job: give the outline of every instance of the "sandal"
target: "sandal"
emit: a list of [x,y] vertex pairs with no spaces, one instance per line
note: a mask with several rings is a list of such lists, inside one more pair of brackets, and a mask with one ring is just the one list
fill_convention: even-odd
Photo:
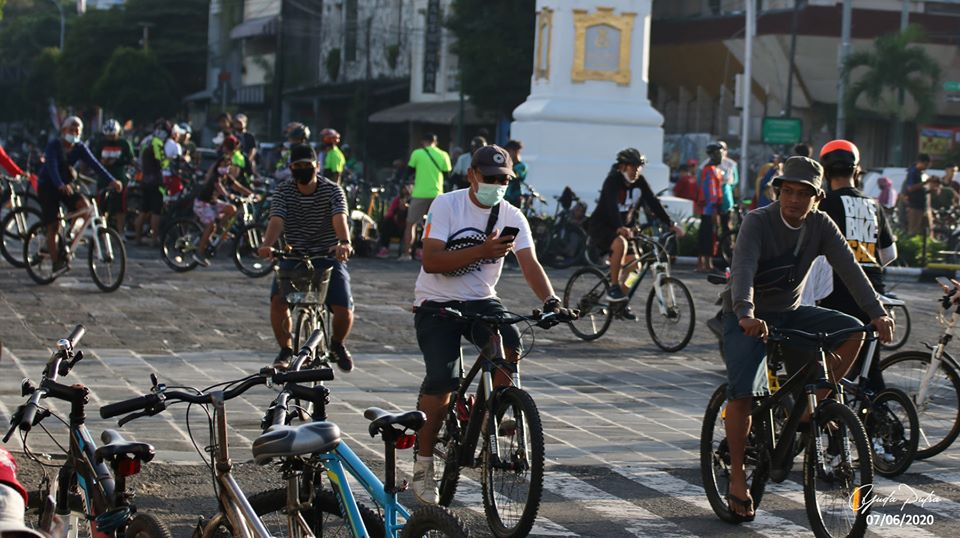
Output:
[[[745,522],[749,522],[755,519],[755,511],[752,499],[742,499],[732,494],[727,494],[726,498],[730,512],[740,519]],[[732,507],[733,503],[741,507],[746,509],[751,512],[754,512],[753,514],[748,516],[742,515],[735,511]]]

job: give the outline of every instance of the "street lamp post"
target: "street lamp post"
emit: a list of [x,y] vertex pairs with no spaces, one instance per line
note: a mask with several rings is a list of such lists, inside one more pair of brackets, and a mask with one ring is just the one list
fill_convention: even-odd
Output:
[[62,53],[64,49],[65,31],[65,17],[63,9],[58,0],[50,0],[56,7],[59,13],[60,21],[60,31],[59,48]]
[[752,1],[746,1],[745,44],[745,54],[742,99],[742,130],[740,164],[740,176],[742,182],[747,180],[749,168],[748,148],[749,142],[750,108],[752,89],[752,66],[753,42],[756,31],[756,3]]

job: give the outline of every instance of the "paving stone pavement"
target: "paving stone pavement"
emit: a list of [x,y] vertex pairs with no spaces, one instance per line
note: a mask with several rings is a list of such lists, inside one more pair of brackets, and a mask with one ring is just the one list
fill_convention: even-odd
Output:
[[[523,363],[523,382],[538,404],[545,431],[548,472],[536,535],[569,536],[789,536],[810,534],[802,499],[802,478],[798,472],[783,484],[770,484],[756,522],[738,527],[719,524],[705,500],[699,477],[699,440],[702,414],[710,393],[726,378],[716,342],[702,322],[717,310],[713,303],[719,290],[694,273],[677,268],[676,273],[691,289],[697,308],[697,329],[691,344],[679,353],[664,353],[653,346],[643,324],[616,321],[608,334],[590,344],[576,339],[565,326],[536,332],[535,346]],[[55,342],[79,322],[89,328],[81,346],[86,356],[68,378],[92,387],[89,428],[96,432],[116,423],[95,417],[97,406],[147,392],[153,371],[168,385],[204,386],[244,376],[269,363],[276,351],[267,316],[269,279],[246,279],[229,261],[217,260],[212,268],[183,274],[173,273],[149,251],[133,247],[125,285],[113,295],[98,292],[82,266],[48,287],[35,286],[23,271],[0,266],[0,344],[0,424],[21,401],[18,384],[23,376],[37,380]],[[333,396],[327,412],[362,456],[378,462],[382,456],[379,441],[369,438],[362,410],[374,405],[391,410],[413,409],[423,371],[409,310],[417,265],[377,260],[353,260],[350,265],[356,308],[356,327],[349,343],[358,368],[328,384]],[[902,482],[917,491],[934,492],[942,501],[921,506],[907,503],[903,513],[933,516],[934,525],[899,528],[872,527],[870,533],[879,536],[956,536],[960,531],[960,455],[956,446],[927,462],[917,462],[897,481],[879,481],[880,492],[903,491]],[[136,439],[156,444],[161,462],[200,462],[187,433],[183,406],[162,415],[129,423],[123,430]],[[249,446],[259,433],[260,419],[274,392],[262,386],[227,404],[234,458],[249,459]],[[907,350],[936,339],[940,327],[933,320],[937,287],[931,284],[902,283],[895,287],[910,306],[914,329]],[[499,290],[508,307],[523,313],[538,305],[517,270],[505,271]],[[482,512],[478,475],[469,472],[458,493],[457,506],[476,517]],[[33,450],[56,452],[56,446],[37,432],[29,436]],[[550,271],[559,294],[573,270]],[[190,426],[202,429],[204,417],[195,409]],[[401,455],[401,470],[409,474],[412,468],[408,453]],[[900,514],[901,506],[876,507],[878,513]],[[53,411],[65,412],[64,404],[48,401]],[[476,351],[464,346],[465,360],[472,361]],[[51,432],[62,437],[63,429],[51,424]]]

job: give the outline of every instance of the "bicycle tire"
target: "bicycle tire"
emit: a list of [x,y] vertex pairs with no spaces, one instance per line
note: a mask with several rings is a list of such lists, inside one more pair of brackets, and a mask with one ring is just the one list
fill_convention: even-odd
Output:
[[[894,388],[887,388],[877,393],[866,413],[863,423],[869,439],[876,473],[888,478],[899,476],[909,468],[915,458],[919,441],[919,420],[913,401],[904,391]],[[889,454],[894,458],[891,462],[877,453],[878,443],[883,449],[884,455]],[[901,410],[898,417],[895,410],[898,406]]]
[[[23,245],[29,230],[34,224],[41,222],[42,218],[41,212],[31,207],[19,207],[5,214],[0,224],[0,233],[2,233],[2,240],[0,240],[0,254],[14,267],[22,268],[26,266],[23,256]],[[16,220],[18,216],[23,216],[25,224],[25,228],[22,233],[18,230],[19,225]]]
[[[580,313],[578,320],[568,322],[569,327],[576,336],[586,341],[594,340],[600,337],[608,330],[613,318],[613,310],[605,298],[609,285],[609,281],[606,275],[598,269],[591,267],[586,267],[578,270],[571,276],[564,288],[563,301],[564,308],[579,309]],[[586,283],[584,289],[587,291],[574,290],[575,283],[581,279]]]
[[[319,329],[324,330],[324,336],[315,349],[315,356],[304,363],[304,369],[314,368],[325,366],[326,356],[329,350],[327,329],[324,323],[322,314],[313,308],[301,308],[297,316],[297,321],[293,337],[294,343],[294,352],[298,352],[301,346],[305,344],[314,330]],[[313,420],[314,405],[312,401],[295,399],[296,410],[302,423]],[[311,383],[310,386],[314,386],[318,383]]]
[[182,217],[172,222],[164,228],[161,238],[161,252],[164,262],[173,270],[177,272],[185,272],[195,269],[199,264],[194,260],[192,255],[196,248],[194,241],[198,242],[202,235],[202,231],[199,224],[191,217]]
[[[722,419],[727,397],[727,384],[723,383],[715,390],[708,403],[703,419],[700,443],[700,463],[701,477],[707,499],[715,514],[724,522],[738,524],[745,521],[742,517],[730,510],[725,497],[729,487],[729,468],[730,464],[725,431]],[[752,447],[749,436],[744,460],[747,479],[755,510],[760,506],[769,474],[769,462]],[[721,439],[717,440],[715,431],[720,426]],[[749,463],[753,464],[752,473]],[[753,421],[755,428],[758,421]]]
[[428,535],[432,536],[431,532],[440,532],[442,536],[452,538],[465,538],[471,535],[464,521],[448,509],[442,506],[435,506],[425,505],[414,511],[404,525],[399,534],[400,538],[419,538]]
[[260,278],[272,273],[275,263],[258,257],[257,251],[260,247],[265,230],[256,223],[251,223],[241,228],[234,242],[233,260],[238,270],[243,274],[252,278]]
[[92,240],[88,246],[88,267],[92,278],[99,289],[105,292],[112,292],[118,289],[124,280],[127,259],[126,255],[125,246],[120,236],[115,230],[107,228],[96,230],[100,240],[102,249],[109,241],[114,260],[119,261],[119,268],[116,277],[114,281],[109,281],[103,278],[97,271],[97,263],[103,260],[95,260],[95,247]]
[[[667,307],[667,316],[660,315],[659,308],[655,311],[653,303],[657,300],[655,287],[651,288],[646,304],[646,324],[649,334],[656,345],[661,349],[668,352],[676,352],[683,349],[690,341],[693,335],[696,321],[695,307],[690,292],[683,282],[673,277],[663,277],[661,283],[661,289],[665,291],[668,304],[671,294],[668,288],[677,288],[680,293],[672,292],[675,304]],[[689,309],[689,320],[685,331],[679,341],[668,341],[664,336],[663,332],[669,329],[671,325],[675,325],[682,330],[683,316],[683,302]],[[657,321],[663,321],[667,323],[661,331],[654,328],[655,314]]]
[[915,404],[920,427],[919,443],[915,459],[926,459],[938,454],[950,446],[960,434],[960,375],[953,363],[945,357],[932,380],[932,389],[928,389],[927,402],[917,402],[920,381],[931,361],[930,352],[906,351],[893,354],[881,360],[880,365],[886,386],[898,388],[904,391]]
[[[859,488],[874,485],[874,474],[870,444],[862,423],[850,408],[834,400],[824,400],[816,411],[816,424],[810,423],[816,430],[816,434],[808,435],[804,458],[803,475],[804,504],[814,535],[819,538],[863,537],[872,501],[872,487]],[[840,482],[842,487],[837,492],[830,495],[818,495],[817,488],[818,484],[832,485]],[[836,529],[825,521],[824,507],[830,509],[828,516],[835,514],[838,520]],[[820,464],[828,457],[832,458],[841,457],[841,463],[836,467]],[[849,453],[847,462],[842,462],[844,444],[856,452]],[[830,455],[831,445],[840,447],[840,455]],[[817,454],[818,443],[825,453]],[[828,424],[833,424],[837,427],[833,430]],[[827,506],[821,506],[821,498]],[[825,434],[829,439],[822,439]]]
[[[526,500],[522,502],[522,510],[517,510],[515,515],[505,513],[503,503],[509,496],[495,487],[498,477],[497,470],[493,468],[492,456],[487,442],[482,450],[482,481],[483,501],[488,525],[494,536],[501,538],[528,536],[535,522],[543,493],[543,479],[545,452],[543,429],[538,410],[532,397],[524,390],[514,387],[507,387],[496,393],[491,407],[502,430],[508,431],[506,435],[497,431],[498,445],[502,437],[511,437],[511,432],[504,427],[503,419],[511,406],[514,410],[512,437],[516,438],[519,431],[526,435],[526,452],[518,449],[525,444],[519,441],[517,449],[513,448],[514,442],[500,449],[501,455],[508,454],[515,469],[503,469],[503,475],[518,475],[517,469],[529,471],[528,477],[522,481],[528,485]],[[511,488],[509,497],[514,495],[519,488]],[[516,519],[515,523],[504,519]],[[481,433],[481,438],[487,437]]]
[[901,348],[908,340],[911,330],[911,321],[908,310],[905,305],[894,305],[887,308],[889,316],[893,318],[895,322],[896,332],[894,335],[895,340],[888,343],[880,342],[880,347],[885,350],[892,351]]
[[[313,531],[322,530],[317,536],[330,537],[343,536],[347,537],[352,536],[350,528],[345,523],[338,499],[332,491],[325,489],[317,491],[312,507],[306,510],[302,514]],[[273,537],[280,538],[287,536],[286,516],[284,512],[286,508],[287,494],[285,487],[256,493],[247,499]],[[386,535],[382,518],[373,510],[358,502],[361,518],[371,538],[382,538]],[[270,516],[276,514],[279,518],[280,524],[274,524]],[[329,529],[330,524],[335,529]]]
[[[47,229],[45,224],[38,223],[31,227],[23,244],[23,258],[25,262],[25,269],[32,280],[38,284],[43,285],[47,285],[51,283],[59,276],[53,272],[52,261],[49,256],[41,253],[40,248],[47,248]],[[57,243],[60,250],[60,256],[65,256],[61,241]],[[41,272],[46,264],[49,264],[49,271]],[[36,249],[34,249],[34,243],[36,243]]]
[[153,514],[141,512],[137,512],[135,516],[129,522],[124,531],[124,538],[173,538],[170,530]]
[[299,308],[293,335],[293,348],[295,353],[299,351],[301,347],[305,344],[308,338],[317,327],[319,319],[315,312],[312,308]]

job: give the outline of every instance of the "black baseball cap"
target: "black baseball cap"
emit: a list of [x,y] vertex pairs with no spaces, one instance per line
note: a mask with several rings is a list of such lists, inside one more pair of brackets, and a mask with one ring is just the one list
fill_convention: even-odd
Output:
[[513,163],[508,152],[500,146],[494,144],[485,146],[477,149],[474,153],[472,158],[471,167],[478,169],[483,176],[491,176],[506,175],[511,178],[516,177],[513,168]]
[[298,144],[291,147],[290,159],[290,163],[301,162],[312,162],[316,163],[318,159],[315,150],[308,144]]
[[778,187],[784,182],[794,182],[807,184],[814,188],[818,194],[822,193],[823,167],[816,161],[810,158],[801,156],[792,156],[786,160],[783,166],[783,171],[781,175],[773,179],[773,186]]

